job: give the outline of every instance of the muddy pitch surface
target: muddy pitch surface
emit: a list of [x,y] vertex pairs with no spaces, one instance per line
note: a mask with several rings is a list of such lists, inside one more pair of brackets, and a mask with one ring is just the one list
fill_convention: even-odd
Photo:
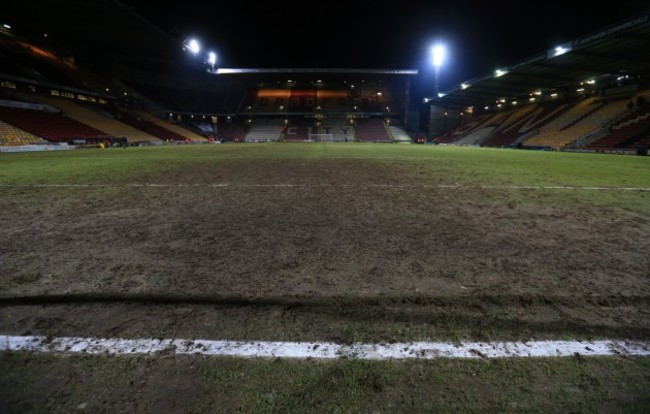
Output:
[[[106,181],[86,187],[6,187],[0,200],[0,318],[3,333],[119,337],[175,337],[217,339],[379,341],[437,339],[515,339],[571,337],[650,338],[650,217],[618,206],[596,207],[587,197],[559,203],[553,190],[520,189],[440,188],[423,186],[437,182],[416,162],[387,163],[369,160],[231,160],[212,165],[204,163],[190,169],[138,176],[123,182]],[[129,186],[138,183],[159,186]]]

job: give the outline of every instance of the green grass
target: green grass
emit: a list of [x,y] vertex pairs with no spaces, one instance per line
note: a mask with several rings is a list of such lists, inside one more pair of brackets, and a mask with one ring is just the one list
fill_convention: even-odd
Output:
[[[88,271],[81,260],[74,269],[39,262],[39,229],[50,227],[56,236],[58,219],[90,217],[103,209],[123,210],[174,205],[184,207],[205,202],[207,214],[213,202],[228,212],[234,201],[251,193],[281,202],[294,196],[251,190],[244,186],[257,183],[330,185],[345,184],[345,167],[355,163],[356,185],[457,185],[474,190],[453,192],[447,199],[444,191],[408,191],[416,209],[395,201],[401,192],[374,191],[384,197],[380,205],[403,207],[395,214],[406,223],[420,223],[420,203],[451,204],[451,210],[493,208],[506,211],[516,224],[518,215],[543,211],[542,224],[567,211],[586,211],[584,226],[620,227],[626,236],[611,233],[612,241],[641,238],[650,214],[650,191],[621,191],[622,187],[650,188],[650,157],[411,145],[337,144],[224,144],[29,153],[0,153],[0,199],[8,220],[16,220],[9,240],[29,240],[25,232],[34,231],[34,248],[14,247],[3,263],[17,263],[14,276],[3,279],[5,289],[48,286],[47,281],[66,276],[53,273],[62,269],[75,277],[69,286],[79,283],[78,276],[109,275],[117,280],[111,287],[147,271],[147,265],[127,257],[123,262],[99,261]],[[39,355],[24,353],[0,353],[0,406],[5,413],[44,412],[206,412],[286,413],[293,412],[362,413],[386,412],[397,413],[433,412],[470,413],[650,413],[650,358],[596,358],[399,361],[376,362],[347,360],[333,362],[164,356],[130,357]],[[647,303],[566,307],[576,314],[562,315],[562,304],[518,304],[474,307],[453,303],[402,309],[398,302],[392,307],[347,308],[335,304],[301,311],[289,309],[229,309],[202,320],[204,331],[222,338],[294,340],[382,341],[547,338],[586,338],[635,333],[634,339],[647,338],[647,323],[584,323],[585,313],[596,310],[610,317],[630,307],[632,319],[647,314]],[[161,315],[159,324],[141,326],[136,313],[118,323],[118,333],[176,335],[192,337],[192,315],[179,324],[167,323],[184,314],[182,304]],[[157,188],[134,191],[123,185],[132,183],[182,185],[224,183],[243,188],[237,192],[208,192],[203,200],[192,187],[170,192]],[[51,308],[46,307],[24,320],[55,318],[38,332],[21,332],[17,334],[58,334],[64,325]],[[57,236],[57,244],[67,245],[78,239],[90,245],[101,234],[69,225],[74,230]],[[515,189],[507,186],[608,187],[612,191]],[[170,224],[185,230],[185,223],[201,223],[203,212],[197,221],[183,221],[182,215],[170,216]],[[87,187],[20,188],[37,184],[91,184]],[[124,231],[150,239],[146,223]],[[286,162],[298,172],[290,176],[262,173],[293,171],[276,167]],[[539,272],[552,271],[559,259],[540,263]],[[214,233],[218,235],[220,214],[209,214]],[[16,308],[5,307],[0,314],[8,322]],[[463,260],[490,269],[489,265],[472,256]],[[71,331],[86,323],[73,315]],[[344,195],[359,203],[372,202],[354,194]],[[101,320],[118,317],[108,308]],[[95,256],[83,248],[78,254],[91,259]],[[175,246],[175,240],[160,240],[163,246]],[[636,233],[633,219],[645,223]],[[195,234],[196,239],[213,235],[206,231]],[[251,220],[265,220],[246,211]],[[501,186],[497,192],[481,186]],[[130,235],[116,239],[128,244]],[[326,176],[301,175],[315,171]],[[224,227],[233,232],[245,227]],[[99,224],[112,223],[99,217]],[[307,203],[311,198],[295,198]],[[331,263],[337,257],[325,256]]]
[[397,164],[411,166],[422,183],[492,185],[585,186],[620,187],[650,187],[650,158],[630,156],[454,147],[409,145],[339,144],[292,144],[271,143],[267,144],[233,144],[155,147],[27,153],[4,153],[0,155],[0,184],[67,184],[106,183],[153,174],[158,171],[186,171],[196,164],[212,164],[240,159],[286,159],[317,160],[339,158],[347,159],[362,158],[373,159],[391,168]]
[[[387,184],[428,186],[453,185],[471,187],[492,186],[501,187],[498,191],[484,190],[491,197],[515,205],[532,203],[564,207],[585,204],[600,208],[616,207],[636,212],[650,213],[650,192],[623,191],[619,188],[650,188],[650,157],[442,146],[373,144],[351,144],[282,143],[176,146],[21,153],[0,153],[0,185],[102,185],[107,187],[91,190],[99,197],[118,197],[121,190],[108,188],[114,185],[168,183],[159,176],[176,176],[175,184],[256,184],[260,177],[251,175],[224,178],[218,175],[195,177],[191,171],[231,167],[236,170],[246,170],[245,165],[283,162],[304,163],[338,160],[363,160],[388,171],[395,171],[394,179]],[[614,189],[605,191],[561,189],[531,190],[502,188],[510,186],[534,186],[601,187]],[[72,191],[57,187],[58,201],[65,202],[63,195]],[[382,185],[388,182],[369,177],[368,185]],[[13,193],[15,200],[29,198],[29,193]],[[292,184],[292,182],[273,182],[268,184]],[[312,180],[309,184],[320,185],[320,181]]]
[[0,401],[4,413],[63,413],[80,411],[79,407],[88,412],[111,412],[202,413],[225,412],[260,413],[508,413],[647,413],[650,409],[650,358],[548,358],[528,359],[397,361],[335,361],[148,356],[75,356],[4,353],[0,357]]

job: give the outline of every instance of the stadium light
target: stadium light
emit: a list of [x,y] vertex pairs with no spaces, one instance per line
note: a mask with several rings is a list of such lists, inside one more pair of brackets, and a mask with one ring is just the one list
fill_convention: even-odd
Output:
[[547,57],[550,58],[559,56],[563,55],[572,51],[573,47],[572,43],[571,42],[567,42],[567,43],[557,45],[547,53]]
[[434,67],[440,67],[443,63],[444,62],[445,50],[444,46],[440,44],[438,44],[434,46],[432,50],[433,54],[433,63]]
[[207,55],[207,63],[211,65],[212,70],[214,70],[214,67],[216,63],[217,59],[216,53],[212,51],[210,51]]
[[440,67],[443,65],[445,56],[445,46],[439,43],[432,47],[433,60],[432,62],[434,67],[435,75],[434,96],[439,95],[439,79]]
[[183,49],[185,50],[189,50],[193,55],[197,55],[200,51],[201,50],[200,43],[194,38],[192,38],[187,40],[184,44]]
[[568,52],[569,50],[569,49],[562,46],[556,46],[554,50],[554,56],[559,56]]

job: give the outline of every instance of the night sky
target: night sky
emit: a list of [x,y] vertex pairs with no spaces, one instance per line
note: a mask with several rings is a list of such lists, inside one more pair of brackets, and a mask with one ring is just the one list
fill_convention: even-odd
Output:
[[[416,69],[420,72],[416,81],[423,85],[433,84],[434,70],[431,61],[431,48],[434,42],[441,41],[447,46],[447,58],[440,70],[440,90],[446,90],[466,80],[491,73],[495,68],[519,63],[536,54],[632,17],[649,9],[646,1],[594,2],[588,6],[574,2],[542,1],[485,1],[477,2],[420,0],[372,1],[310,0],[306,1],[194,0],[173,1],[157,0],[122,0],[118,2],[154,24],[179,44],[192,35],[218,54],[218,66],[230,68],[348,68],[371,69]],[[55,25],[65,21],[66,11],[60,16],[42,16],[38,15],[39,5],[56,3],[57,0],[23,0],[8,2],[5,15],[11,15],[12,8],[23,8],[23,20],[38,16],[42,24]],[[94,2],[113,2],[113,0],[79,0],[79,7]],[[79,39],[86,35],[79,32]]]
[[478,2],[413,0],[391,1],[364,1],[312,0],[301,2],[270,1],[266,2],[243,0],[209,2],[192,0],[170,2],[139,0],[124,0],[137,12],[153,21],[166,31],[180,37],[195,35],[218,53],[220,66],[235,68],[353,68],[376,69],[418,69],[423,79],[433,75],[430,47],[438,39],[447,45],[448,55],[440,75],[441,89],[493,71],[497,67],[518,63],[535,54],[636,15],[648,9],[646,1],[596,2],[588,6],[567,2],[482,1]]

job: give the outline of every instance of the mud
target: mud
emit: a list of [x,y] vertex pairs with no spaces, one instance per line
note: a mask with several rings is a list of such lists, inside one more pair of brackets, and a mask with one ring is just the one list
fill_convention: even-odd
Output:
[[5,187],[0,202],[0,315],[3,333],[64,335],[178,337],[215,339],[392,340],[463,338],[521,339],[572,336],[649,338],[650,216],[615,205],[599,206],[589,201],[589,194],[570,195],[570,202],[561,202],[553,190],[490,188],[435,188],[421,185],[449,181],[449,177],[427,176],[426,170],[405,161],[334,160],[267,160],[261,159],[198,163],[190,170],[161,169],[161,173],[132,177],[127,181],[106,181],[83,187]]

